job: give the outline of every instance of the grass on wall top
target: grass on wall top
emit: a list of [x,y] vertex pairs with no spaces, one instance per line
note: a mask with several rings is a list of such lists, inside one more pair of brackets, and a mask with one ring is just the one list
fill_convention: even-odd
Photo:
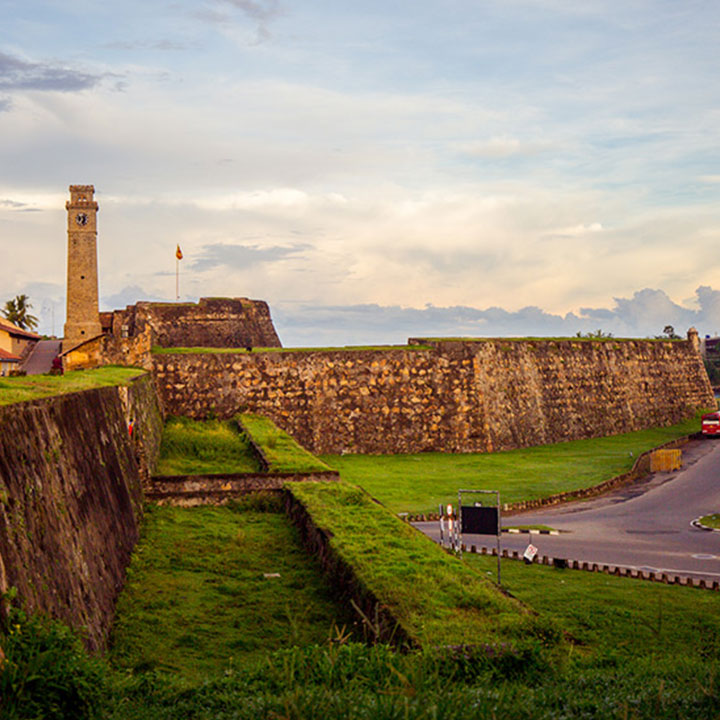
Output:
[[113,366],[106,366],[101,368],[68,372],[63,375],[36,375],[0,378],[0,405],[4,405],[101,387],[126,384],[131,379],[147,371],[140,368]]
[[249,413],[238,415],[237,420],[240,426],[262,451],[269,465],[269,472],[290,472],[299,473],[328,472],[331,468],[321,460],[303,448],[288,434],[281,429],[271,420],[265,416]]
[[342,481],[337,483],[290,483],[285,487],[307,510],[315,525],[328,533],[332,548],[352,567],[360,581],[395,617],[412,640],[423,646],[508,643],[515,648],[530,643],[558,646],[561,635],[556,628],[540,620],[517,601],[507,596],[461,560],[450,555],[410,525],[402,522],[358,487]]
[[231,421],[210,420],[206,421],[198,421],[183,417],[169,417],[165,423],[156,475],[195,475],[219,473],[232,473],[259,472],[260,468],[247,438],[238,431],[237,424]]
[[330,352],[377,351],[385,351],[400,350],[415,351],[432,350],[431,345],[377,345],[375,346],[349,346],[289,348],[279,347],[254,347],[250,350],[244,347],[230,348],[196,347],[168,347],[152,346],[152,353],[158,355],[171,354],[244,354],[248,355],[270,353],[297,353]]
[[685,338],[670,338],[664,337],[648,338],[598,337],[558,336],[529,336],[525,337],[423,337],[417,339],[431,343],[454,342],[465,342],[469,343],[492,342],[568,342],[595,343],[610,343],[617,342],[621,343],[636,342],[672,342],[685,341]]

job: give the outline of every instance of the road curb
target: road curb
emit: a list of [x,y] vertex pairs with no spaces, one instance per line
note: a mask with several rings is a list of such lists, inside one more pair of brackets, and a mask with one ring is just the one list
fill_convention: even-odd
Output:
[[503,528],[501,532],[512,534],[529,534],[552,535],[558,535],[561,533],[556,530],[545,530],[509,528],[507,529]]
[[705,531],[714,532],[720,532],[720,529],[710,527],[705,525],[700,522],[700,516],[694,520],[689,524],[697,529]]
[[[720,591],[720,581],[712,581],[701,578],[697,579],[677,574],[654,571],[645,571],[632,566],[613,565],[573,560],[548,556],[536,556],[532,563],[543,565],[612,575],[672,585],[678,585],[713,591]],[[469,546],[462,545],[462,552],[492,556],[497,556],[497,547]],[[505,549],[501,550],[501,558],[526,562],[521,552]]]
[[[597,485],[565,492],[537,499],[502,504],[502,516],[508,516],[560,505],[582,499],[588,499],[597,497],[644,478],[651,473],[649,467],[651,453],[657,450],[681,447],[691,440],[701,438],[701,433],[697,432],[671,440],[656,447],[642,453],[636,458],[630,471],[613,477]],[[435,512],[423,514],[405,513],[399,514],[403,520],[413,523],[417,522],[436,521],[440,519],[440,515]]]

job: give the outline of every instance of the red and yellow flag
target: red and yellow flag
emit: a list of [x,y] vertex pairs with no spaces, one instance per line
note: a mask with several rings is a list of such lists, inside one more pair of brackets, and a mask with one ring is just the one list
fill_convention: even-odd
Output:
[[180,244],[177,244],[176,255],[177,260],[179,260],[183,259],[183,254],[179,245]]

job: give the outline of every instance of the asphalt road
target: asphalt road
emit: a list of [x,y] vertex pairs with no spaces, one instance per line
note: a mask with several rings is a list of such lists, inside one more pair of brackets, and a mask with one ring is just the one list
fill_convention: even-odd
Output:
[[[654,474],[647,479],[590,501],[569,503],[555,508],[503,518],[503,526],[545,525],[560,531],[560,535],[524,534],[517,535],[502,533],[501,549],[524,551],[530,541],[537,548],[539,555],[634,568],[689,577],[720,580],[720,532],[707,532],[692,526],[691,522],[700,516],[720,511],[720,439],[693,440],[683,448],[683,467],[680,471]],[[467,545],[494,547],[496,539],[492,536],[464,535],[463,542]],[[438,522],[428,522],[415,525],[435,540],[439,539]]]

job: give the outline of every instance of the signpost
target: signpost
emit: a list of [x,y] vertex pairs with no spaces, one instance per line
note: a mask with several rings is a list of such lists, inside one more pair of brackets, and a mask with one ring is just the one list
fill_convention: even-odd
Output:
[[[467,534],[494,535],[497,541],[497,583],[501,583],[500,557],[501,517],[499,491],[460,489],[458,493],[458,509],[457,516],[453,511],[452,505],[439,506],[440,542],[444,547],[446,530],[451,549],[461,554],[462,550],[462,535]],[[476,502],[472,505],[463,505],[463,494],[492,494],[496,496],[494,505],[484,505],[480,502]]]

